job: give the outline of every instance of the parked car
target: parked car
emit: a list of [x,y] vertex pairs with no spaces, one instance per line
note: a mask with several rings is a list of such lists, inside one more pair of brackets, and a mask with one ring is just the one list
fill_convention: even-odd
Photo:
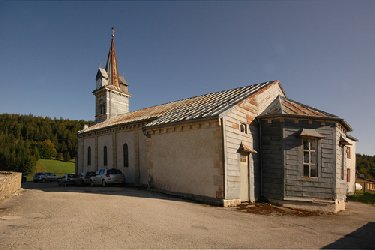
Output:
[[57,180],[57,178],[55,174],[48,172],[37,172],[39,173],[35,173],[33,177],[33,181],[36,182],[52,182]]
[[90,178],[90,183],[93,187],[95,185],[99,185],[106,186],[112,184],[124,184],[125,182],[125,177],[123,173],[118,169],[113,168],[109,169],[105,168],[100,168],[96,173],[96,175]]
[[27,181],[27,178],[25,174],[23,172],[21,176],[21,181],[22,183]]
[[89,171],[87,172],[82,174],[81,176],[82,184],[85,185],[90,185],[91,177],[96,176],[96,172],[94,171]]
[[82,184],[82,180],[79,175],[75,174],[64,174],[64,176],[63,176],[58,179],[58,183],[60,186],[65,185],[65,186],[70,185],[80,185]]

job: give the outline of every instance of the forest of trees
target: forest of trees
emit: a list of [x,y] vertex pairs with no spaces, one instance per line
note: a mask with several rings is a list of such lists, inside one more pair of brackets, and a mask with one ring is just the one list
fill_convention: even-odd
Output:
[[56,159],[66,161],[76,157],[77,151],[77,132],[82,129],[84,124],[90,124],[91,122],[80,120],[81,121],[42,117],[35,117],[31,115],[5,114],[0,114],[0,170],[6,170],[19,171],[27,174],[31,172],[36,162],[39,158],[48,159]]
[[358,154],[356,156],[356,164],[357,172],[364,175],[366,179],[375,179],[375,156],[371,156]]

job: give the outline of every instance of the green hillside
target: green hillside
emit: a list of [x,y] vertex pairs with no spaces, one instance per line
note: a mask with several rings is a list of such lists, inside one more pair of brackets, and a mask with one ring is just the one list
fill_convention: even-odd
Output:
[[[93,122],[80,120],[79,121],[73,120],[44,117],[36,117],[32,115],[6,114],[0,114],[0,170],[17,171],[22,172],[27,174],[35,171],[35,167],[39,168],[41,163],[36,164],[39,159],[48,159],[59,160],[55,163],[60,166],[57,162],[62,161],[69,163],[71,159],[75,158],[77,154],[77,132],[83,128],[84,124],[90,124]],[[49,167],[45,161],[43,166]]]
[[45,159],[39,159],[36,163],[35,169],[28,175],[28,180],[32,180],[32,176],[37,172],[49,172],[54,173],[58,176],[62,176],[63,174],[70,173],[74,173],[75,171],[75,162],[74,160],[66,162],[61,161],[57,160]]

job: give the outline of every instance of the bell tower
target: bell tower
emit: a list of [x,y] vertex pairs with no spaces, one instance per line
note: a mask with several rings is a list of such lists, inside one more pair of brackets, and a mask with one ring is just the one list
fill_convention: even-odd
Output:
[[96,110],[95,117],[96,122],[102,122],[108,119],[118,115],[124,114],[129,112],[129,101],[130,95],[128,91],[128,85],[124,77],[125,76],[119,76],[118,71],[117,59],[115,50],[114,39],[114,29],[112,26],[112,32],[111,43],[107,59],[106,65],[104,69],[100,67],[99,68],[96,75],[96,88],[93,92],[96,98]]

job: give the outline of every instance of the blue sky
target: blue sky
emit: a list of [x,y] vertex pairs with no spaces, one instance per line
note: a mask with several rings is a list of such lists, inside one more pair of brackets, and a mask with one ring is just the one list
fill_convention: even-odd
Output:
[[46,1],[0,2],[0,113],[16,113],[89,120],[94,120],[94,97],[91,92],[95,87],[95,75],[99,65],[104,66],[110,42],[111,28],[114,24],[116,31],[116,48],[119,64],[119,72],[124,73],[132,96],[130,103],[131,110],[192,96],[276,79],[280,80],[289,98],[337,115],[345,119],[354,129],[352,134],[360,140],[358,147],[359,152],[374,155],[375,125],[374,99],[375,85],[375,1],[334,1],[274,1],[195,1],[191,2],[121,1],[101,2]]

